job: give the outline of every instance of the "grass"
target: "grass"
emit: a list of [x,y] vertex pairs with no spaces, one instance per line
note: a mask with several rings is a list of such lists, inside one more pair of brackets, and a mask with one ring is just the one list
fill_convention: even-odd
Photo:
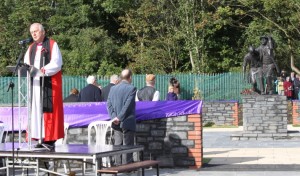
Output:
[[208,164],[210,162],[211,158],[203,158],[203,163],[201,164]]
[[238,126],[230,125],[214,125],[210,126],[204,126],[204,128],[238,128]]

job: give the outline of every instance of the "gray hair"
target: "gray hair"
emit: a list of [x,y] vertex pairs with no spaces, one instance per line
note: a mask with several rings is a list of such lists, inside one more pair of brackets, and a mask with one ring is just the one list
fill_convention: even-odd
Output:
[[96,77],[92,75],[90,75],[89,77],[88,75],[87,82],[89,84],[94,84],[95,80],[96,82]]
[[110,81],[111,83],[114,82],[121,80],[120,79],[118,75],[115,74],[110,77]]
[[38,25],[40,30],[41,31],[45,31],[43,25],[40,23],[35,23],[31,24],[30,28],[34,25]]

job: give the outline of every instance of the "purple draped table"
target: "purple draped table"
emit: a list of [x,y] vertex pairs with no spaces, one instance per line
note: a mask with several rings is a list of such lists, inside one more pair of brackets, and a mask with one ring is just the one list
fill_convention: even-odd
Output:
[[[163,118],[173,117],[192,114],[201,114],[202,106],[202,101],[198,100],[181,100],[177,101],[158,101],[154,102],[148,101],[140,102],[136,102],[136,117],[137,121],[149,120]],[[70,124],[70,128],[82,127],[86,127],[90,123],[94,121],[100,120],[105,121],[110,120],[107,110],[106,106],[106,102],[100,102],[96,103],[64,103],[64,121]],[[27,108],[25,107],[20,108],[20,118],[19,115],[19,107],[14,107],[14,130],[17,131],[19,130],[19,126],[21,126],[21,130],[25,130],[27,127]],[[0,119],[5,125],[5,131],[12,131],[12,116],[11,107],[0,107]]]

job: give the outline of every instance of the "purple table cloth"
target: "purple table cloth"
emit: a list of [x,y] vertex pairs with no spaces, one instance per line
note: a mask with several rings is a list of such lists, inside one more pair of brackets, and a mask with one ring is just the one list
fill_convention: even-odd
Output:
[[[136,102],[136,117],[137,121],[149,120],[163,118],[173,117],[192,114],[201,114],[202,106],[202,101],[198,100],[181,100],[177,101],[162,101],[152,102],[148,101],[140,102]],[[70,124],[70,128],[82,127],[86,127],[90,123],[94,121],[100,120],[105,121],[110,120],[107,110],[106,106],[106,102],[99,102],[95,103],[64,103],[64,121]],[[20,118],[19,115],[19,108],[14,106],[14,130],[17,131],[20,129],[24,131],[27,127],[27,107],[20,107]],[[0,119],[5,125],[5,131],[12,131],[12,114],[11,107],[0,107]]]

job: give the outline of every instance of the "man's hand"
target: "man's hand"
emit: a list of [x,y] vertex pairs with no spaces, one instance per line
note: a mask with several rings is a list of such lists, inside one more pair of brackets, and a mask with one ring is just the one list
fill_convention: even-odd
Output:
[[112,123],[116,124],[114,125],[119,125],[120,124],[120,120],[116,117],[112,120]]
[[43,66],[41,69],[41,71],[44,75],[45,74],[45,70]]

